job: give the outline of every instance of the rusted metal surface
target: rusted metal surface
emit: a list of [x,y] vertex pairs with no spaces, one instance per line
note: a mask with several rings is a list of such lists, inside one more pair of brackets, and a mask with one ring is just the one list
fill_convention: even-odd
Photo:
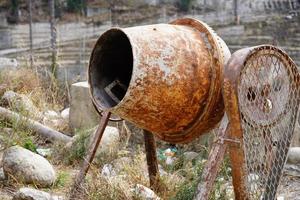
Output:
[[[133,123],[139,127],[150,131],[162,140],[174,143],[185,143],[210,130],[218,124],[224,115],[224,106],[221,91],[221,82],[223,75],[223,66],[231,54],[224,42],[204,23],[193,19],[181,19],[168,24],[160,24],[120,29],[114,28],[104,33],[98,40],[91,57],[89,69],[89,79],[93,101],[100,110],[107,110]],[[106,102],[102,95],[105,88],[119,77],[108,81],[99,82],[101,70],[112,62],[104,60],[108,57],[112,57],[113,59],[124,58],[124,63],[118,62],[113,70],[131,69],[130,77],[124,78],[128,85],[127,91],[123,89],[124,83],[120,84],[119,89],[125,94],[119,97],[112,94],[104,94],[110,100]],[[126,58],[124,55],[128,50],[116,56],[108,51],[114,52],[108,44],[112,43],[117,34],[126,39],[120,40],[120,51],[128,46],[131,51]],[[111,76],[112,72],[107,72],[107,76]],[[120,102],[116,101],[118,97]]]
[[[229,136],[230,138],[238,141],[242,144],[243,131],[241,125],[240,112],[238,104],[237,93],[237,84],[241,69],[242,69],[244,61],[246,57],[249,53],[251,49],[244,49],[238,51],[232,55],[228,62],[227,66],[225,67],[224,74],[223,95],[225,107],[226,112],[230,123],[229,132]],[[246,200],[250,198],[247,196],[246,187],[246,182],[245,168],[245,158],[243,150],[240,146],[234,146],[229,147],[230,160],[231,160],[233,183],[236,200]]]
[[202,174],[200,181],[198,184],[196,193],[195,200],[205,200],[209,199],[209,196],[213,188],[214,183],[221,166],[222,162],[223,162],[227,147],[227,143],[226,138],[228,134],[228,120],[226,115],[225,115],[218,130],[218,132],[216,136],[217,139],[213,145],[206,163],[204,168]]
[[82,188],[82,182],[83,182],[86,175],[95,156],[96,152],[98,148],[105,129],[107,125],[109,118],[111,114],[109,111],[105,111],[107,112],[103,112],[103,114],[100,120],[100,122],[95,134],[93,141],[88,149],[88,151],[85,158],[84,159],[82,167],[80,171],[76,177],[75,181],[70,193],[69,200],[73,200],[78,199],[78,196],[77,196],[80,192]]
[[234,145],[229,148],[232,167],[233,182],[236,199],[263,199],[267,200],[275,199],[278,186],[292,136],[297,114],[299,99],[299,74],[296,66],[290,58],[282,51],[274,46],[264,45],[240,50],[233,54],[225,69],[223,91],[224,95],[225,109],[228,115],[230,124],[230,138],[239,141],[241,145]]
[[155,190],[153,191],[158,191],[159,189],[159,172],[157,159],[156,150],[156,144],[154,136],[151,132],[144,130],[143,135],[144,133],[144,139],[145,145],[146,155],[148,170],[150,185],[151,189]]

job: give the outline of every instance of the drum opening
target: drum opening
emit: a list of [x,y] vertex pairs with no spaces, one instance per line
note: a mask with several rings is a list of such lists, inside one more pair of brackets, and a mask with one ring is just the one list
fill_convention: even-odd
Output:
[[111,29],[103,34],[98,40],[93,52],[90,63],[89,72],[89,80],[91,88],[92,95],[95,103],[103,109],[107,109],[116,106],[124,97],[128,89],[132,74],[133,64],[133,59],[132,48],[129,40],[126,34],[122,30],[118,29]]

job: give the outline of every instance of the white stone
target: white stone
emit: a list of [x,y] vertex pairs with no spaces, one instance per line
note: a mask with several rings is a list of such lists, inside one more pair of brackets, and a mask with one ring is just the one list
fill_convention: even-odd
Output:
[[14,195],[13,200],[63,200],[63,198],[59,196],[53,195],[46,192],[30,188],[22,188]]
[[64,109],[61,113],[61,117],[66,120],[70,120],[69,119],[70,108],[68,108]]
[[114,176],[116,176],[116,173],[112,165],[110,164],[105,164],[102,169],[101,171],[101,175],[104,177],[109,177],[107,178]]
[[[16,93],[17,92],[11,91],[6,91],[3,95],[1,99],[2,103],[5,104],[10,107],[17,110],[17,111],[21,112],[21,114],[27,114],[34,117],[39,118],[41,117],[41,114],[38,109],[28,97],[24,95]],[[22,113],[24,112],[26,112],[27,113]]]
[[18,67],[18,63],[16,59],[6,58],[0,57],[0,70],[5,69],[11,70],[12,69],[16,69]]
[[70,126],[73,130],[77,129],[81,130],[95,127],[99,122],[99,116],[96,111],[92,103],[90,96],[89,86],[88,82],[79,82],[71,85],[70,93],[71,97],[70,104],[70,116],[69,118],[70,122]]
[[4,172],[3,168],[0,168],[0,181],[2,181],[6,180],[6,176]]
[[156,195],[154,191],[151,190],[151,189],[139,184],[137,184],[134,189],[134,192],[143,200],[160,200],[160,198]]
[[10,195],[4,192],[1,192],[0,190],[0,199],[3,200],[12,200],[13,197]]
[[59,115],[56,111],[50,110],[46,110],[48,111],[44,112],[45,117],[46,117],[50,119],[55,119],[59,117]]
[[44,125],[52,128],[59,131],[61,130],[65,130],[63,129],[67,126],[67,122],[59,116],[58,118],[54,119],[50,119],[46,117],[44,117],[42,122],[43,122]]
[[3,159],[3,165],[4,171],[6,175],[13,176],[16,180],[20,182],[31,183],[41,187],[46,187],[50,186],[55,182],[56,176],[55,172],[52,165],[43,157],[30,151],[19,146],[14,146],[9,148],[4,152]]
[[[110,151],[112,148],[116,148],[118,144],[120,138],[119,131],[117,128],[109,126],[107,126],[103,134],[99,147],[97,151],[97,155],[100,155],[101,153],[110,152]],[[89,143],[89,147],[91,143],[92,143],[97,129],[95,129],[95,131],[90,136]]]
[[51,155],[52,154],[52,150],[48,148],[48,149],[37,148],[36,151],[38,154],[44,157],[47,157]]
[[292,147],[289,149],[287,162],[291,164],[300,164],[300,147]]
[[290,176],[299,177],[300,177],[300,167],[297,165],[289,164],[285,164],[284,169],[284,174],[286,174]]

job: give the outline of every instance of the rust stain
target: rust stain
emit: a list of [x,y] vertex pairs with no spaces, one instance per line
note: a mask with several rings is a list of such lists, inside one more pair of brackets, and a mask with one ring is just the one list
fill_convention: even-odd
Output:
[[119,104],[108,110],[113,113],[135,124],[139,127],[152,132],[162,140],[174,143],[186,143],[217,126],[224,114],[224,105],[221,90],[221,79],[223,76],[223,67],[226,60],[222,48],[227,48],[227,46],[219,42],[219,37],[205,24],[199,21],[189,18],[176,20],[170,24],[160,24],[136,27],[121,29],[126,35],[129,38],[133,54],[133,71],[130,83],[125,96]]

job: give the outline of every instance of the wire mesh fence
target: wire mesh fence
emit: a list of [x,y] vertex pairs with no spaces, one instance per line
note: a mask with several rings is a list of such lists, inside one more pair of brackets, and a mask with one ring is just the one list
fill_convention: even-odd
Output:
[[242,123],[243,133],[243,149],[245,156],[246,175],[245,179],[247,192],[250,199],[259,199],[270,200],[275,198],[278,185],[279,185],[282,172],[287,156],[288,149],[291,141],[297,116],[298,105],[297,72],[294,64],[276,50],[269,48],[265,48],[251,55],[246,62],[241,74],[238,87],[238,97]]

